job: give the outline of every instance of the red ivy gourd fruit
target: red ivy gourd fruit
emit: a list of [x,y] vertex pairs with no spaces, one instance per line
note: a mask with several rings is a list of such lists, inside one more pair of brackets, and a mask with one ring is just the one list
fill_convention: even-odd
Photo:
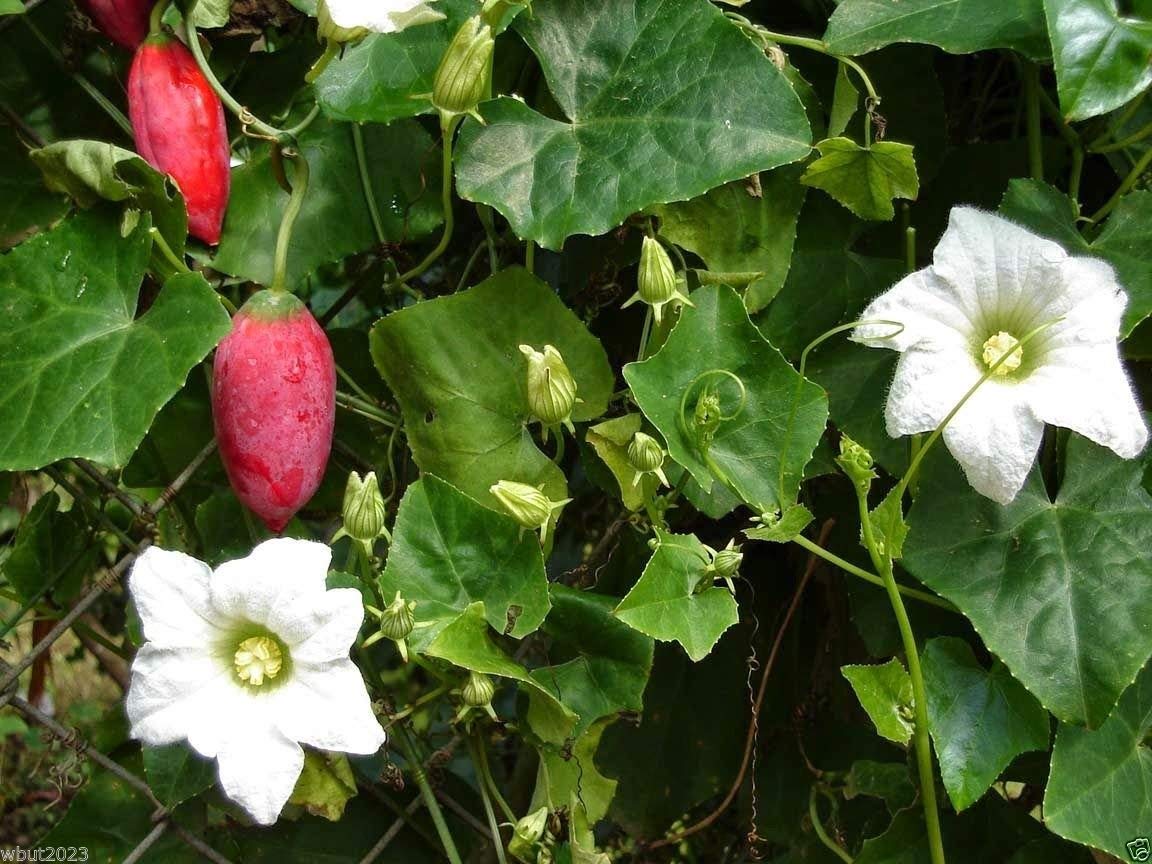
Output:
[[123,47],[134,51],[149,33],[149,19],[154,0],[80,0],[80,6],[102,33]]
[[279,533],[319,487],[331,448],[334,424],[336,373],[331,346],[324,331],[302,302],[288,292],[263,290],[252,296],[234,316],[232,331],[220,344],[215,353],[212,401],[215,429],[221,458],[237,497],[273,531]]
[[189,233],[210,244],[215,244],[219,241],[230,188],[230,151],[222,103],[196,64],[190,51],[175,38],[162,34],[152,34],[140,45],[131,67],[128,86],[129,111],[138,151],[150,165],[175,178],[187,203]]

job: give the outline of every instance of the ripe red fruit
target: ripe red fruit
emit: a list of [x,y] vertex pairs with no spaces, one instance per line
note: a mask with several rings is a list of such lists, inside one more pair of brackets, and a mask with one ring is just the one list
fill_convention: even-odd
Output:
[[101,32],[120,45],[131,50],[136,48],[149,33],[149,19],[154,0],[79,0],[79,5]]
[[176,39],[165,35],[151,35],[138,49],[130,70],[128,86],[129,111],[138,151],[150,165],[174,178],[182,191],[187,205],[190,233],[210,244],[218,243],[230,188],[230,151],[222,104],[197,65],[190,51]]
[[332,351],[326,334],[302,302],[287,292],[259,291],[234,315],[232,332],[219,344],[215,355],[212,400],[215,429],[221,457],[236,496],[275,532],[280,532],[320,485],[331,447],[334,423],[336,373]]

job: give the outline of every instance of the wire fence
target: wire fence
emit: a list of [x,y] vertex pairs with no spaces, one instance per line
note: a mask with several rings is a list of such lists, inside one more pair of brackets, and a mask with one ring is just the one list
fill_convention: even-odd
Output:
[[[141,861],[165,834],[173,833],[204,858],[217,864],[231,864],[230,860],[177,820],[172,810],[160,801],[146,780],[97,749],[75,729],[65,726],[52,716],[18,695],[19,678],[63,636],[68,632],[103,595],[121,585],[134,560],[151,542],[146,539],[139,542],[124,538],[135,551],[129,551],[91,583],[86,591],[42,638],[34,642],[30,650],[13,665],[0,660],[0,710],[9,707],[74,753],[78,759],[85,760],[112,774],[143,795],[156,808],[152,816],[155,826],[123,860],[127,864]],[[113,479],[82,459],[73,461],[76,468],[127,508],[137,523],[150,529],[160,512],[171,503],[215,449],[215,441],[208,444],[152,503],[146,503],[126,492]],[[361,859],[361,864],[373,864],[423,804],[418,794],[404,809],[394,805],[398,817]],[[32,611],[51,587],[50,583],[19,610],[4,631],[10,630]],[[47,473],[66,491],[80,492],[59,481],[63,475],[55,470]],[[437,797],[450,807],[456,803],[438,789]],[[489,833],[480,825],[482,835]]]

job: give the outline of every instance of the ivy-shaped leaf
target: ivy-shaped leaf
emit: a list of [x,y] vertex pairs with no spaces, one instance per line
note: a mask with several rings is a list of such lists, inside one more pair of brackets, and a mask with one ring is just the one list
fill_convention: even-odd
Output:
[[[638,581],[615,609],[616,617],[638,630],[658,640],[679,642],[695,662],[707,656],[722,634],[738,620],[737,605],[727,588],[712,586],[706,569],[710,559],[707,550],[694,535],[660,534],[658,545]],[[700,588],[703,579],[705,587]]]
[[22,603],[35,603],[43,596],[44,589],[50,590],[49,597],[64,606],[79,592],[85,577],[97,563],[99,550],[92,541],[85,514],[80,507],[59,513],[60,495],[53,490],[41,496],[20,522],[14,541],[7,554],[0,562],[0,573]]
[[848,665],[841,668],[841,672],[851,685],[863,707],[881,736],[897,744],[907,747],[913,731],[912,716],[912,686],[910,676],[898,659],[894,658],[883,664],[859,665]]
[[[723,471],[747,503],[763,512],[791,506],[801,475],[825,427],[828,399],[820,388],[801,377],[752,324],[738,295],[725,286],[708,286],[692,293],[693,307],[685,307],[673,332],[659,352],[644,362],[627,364],[623,373],[641,410],[663,435],[672,458],[691,472],[705,490],[711,489],[713,476],[709,463]],[[729,419],[721,421],[705,454],[701,449],[699,436],[690,431],[695,409],[709,387],[720,397],[720,409]]]
[[979,664],[967,643],[958,638],[940,637],[928,641],[922,655],[930,725],[944,785],[957,812],[977,802],[1016,755],[1031,750],[1045,750],[1049,744],[1050,717],[1037,700],[997,662],[989,671]]
[[639,414],[629,414],[621,417],[610,419],[588,429],[585,439],[609,469],[619,485],[622,503],[630,510],[636,511],[652,498],[660,483],[658,477],[651,473],[640,474],[632,465],[627,454],[628,446],[636,433],[642,430],[643,417]]
[[463,198],[492,205],[507,218],[518,235],[555,250],[572,234],[602,235],[632,213],[658,203],[693,198],[720,184],[800,159],[809,152],[810,130],[802,105],[781,71],[715,7],[704,0],[537,0],[530,16],[518,17],[515,26],[539,60],[551,92],[566,119],[544,116],[516,98],[501,98],[480,106],[485,125],[469,119],[461,131],[456,163],[458,189]]
[[147,215],[141,217],[129,235],[121,237],[120,220],[103,208],[78,214],[55,229],[27,241],[0,260],[0,305],[7,319],[0,336],[0,469],[27,470],[68,457],[84,457],[115,468],[126,464],[159,410],[183,384],[189,372],[230,329],[230,319],[214,293],[199,273],[171,277],[147,311],[137,319],[137,295],[152,246]]
[[217,774],[215,761],[200,757],[186,742],[159,747],[144,746],[143,751],[143,763],[149,785],[159,801],[167,807],[172,808],[208,789],[215,781]]
[[481,601],[492,628],[520,639],[538,627],[549,610],[548,588],[539,540],[533,532],[523,530],[513,519],[487,508],[437,477],[427,474],[407,489],[398,511],[386,567],[380,577],[380,589],[387,602],[400,590],[405,600],[417,602],[415,613],[419,626],[408,639],[414,650],[422,651],[446,625],[455,620],[476,601]]
[[1152,823],[1152,755],[1147,742],[1152,726],[1152,669],[1146,668],[1124,694],[1113,712],[1099,729],[1092,731],[1070,724],[1062,724],[1058,727],[1044,803],[1045,822],[1050,830],[1066,838],[1110,852],[1123,860],[1141,860],[1128,852],[1127,843],[1148,835],[1148,825]]
[[832,53],[852,55],[864,54],[894,43],[913,42],[934,45],[956,55],[997,48],[1010,48],[1037,60],[1047,59],[1048,51],[1042,0],[843,0],[832,13],[824,39]]
[[591,420],[604,412],[615,381],[601,344],[546,284],[520,268],[508,268],[463,293],[420,303],[387,316],[373,327],[370,344],[376,365],[399,402],[405,419],[405,429],[415,460],[422,470],[436,474],[483,503],[503,510],[488,489],[502,479],[544,486],[545,492],[553,501],[568,497],[564,473],[536,446],[528,426],[530,415],[526,395],[526,362],[518,346],[525,343],[539,350],[548,343],[559,349],[576,382],[578,401],[572,413],[576,422]]
[[893,202],[894,198],[915,199],[920,189],[911,145],[885,141],[876,142],[865,148],[846,138],[830,138],[816,144],[821,156],[809,165],[801,178],[801,183],[821,189],[862,219],[887,221],[893,219],[895,212]]
[[920,581],[955,604],[970,619],[985,643],[1044,706],[1064,722],[1100,725],[1152,652],[1152,593],[1146,590],[1152,576],[1152,564],[1146,552],[1152,543],[1152,500],[1141,485],[1143,469],[1139,462],[1124,460],[1074,434],[1067,444],[1064,479],[1055,501],[1049,499],[1038,468],[1012,503],[1004,508],[973,491],[951,459],[933,453],[922,472],[920,490],[911,513],[903,563]]
[[1152,21],[1121,16],[1116,0],[1044,0],[1061,108],[1068,120],[1085,120],[1122,106],[1152,84]]

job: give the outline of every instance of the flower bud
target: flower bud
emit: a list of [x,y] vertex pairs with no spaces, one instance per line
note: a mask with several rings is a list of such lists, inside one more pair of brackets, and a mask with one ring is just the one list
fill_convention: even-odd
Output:
[[348,28],[337,25],[333,20],[325,0],[319,0],[317,7],[318,38],[322,41],[331,42],[340,44],[357,42],[369,35],[369,29],[362,27],[356,27]]
[[541,530],[541,543],[545,542],[548,525],[554,512],[563,508],[571,499],[565,499],[555,502],[548,498],[540,488],[519,482],[502,480],[490,487],[490,491],[522,528]]
[[842,435],[840,445],[840,454],[835,460],[856,486],[866,488],[870,485],[872,480],[877,476],[873,470],[873,459],[869,451],[846,435]]
[[638,472],[633,485],[637,485],[644,474],[651,473],[656,475],[664,485],[669,485],[662,468],[666,453],[657,440],[648,434],[641,432],[636,432],[628,445],[627,454],[630,465]]
[[698,446],[705,451],[710,446],[723,419],[721,400],[719,394],[709,389],[702,393],[695,406],[693,416],[693,424],[697,439]]
[[729,579],[735,576],[742,562],[743,554],[738,548],[729,547],[718,551],[711,565],[712,570],[718,578]]
[[675,268],[667,251],[658,240],[650,236],[645,236],[642,243],[640,260],[637,279],[637,293],[626,303],[625,307],[637,301],[643,302],[651,306],[657,324],[661,324],[664,306],[675,299],[691,305],[691,301],[679,289]]
[[533,415],[546,428],[564,424],[570,431],[574,432],[571,420],[571,413],[576,401],[577,385],[560,352],[551,345],[545,345],[542,353],[527,345],[520,345],[519,349],[527,359],[528,363],[526,391],[529,408]]
[[431,102],[444,115],[450,116],[472,113],[479,103],[488,96],[490,86],[491,64],[494,48],[494,36],[492,28],[477,14],[466,21],[456,33],[445,52],[435,75]]
[[375,473],[370,471],[363,479],[354,471],[349,474],[344,496],[342,512],[344,532],[352,538],[365,543],[371,543],[382,533],[385,524],[386,510]]
[[462,699],[467,706],[479,708],[490,705],[492,699],[495,693],[495,685],[490,676],[470,670],[466,684],[462,690]]
[[538,854],[537,845],[544,835],[549,815],[548,808],[544,806],[522,818],[515,824],[513,836],[507,847],[509,854],[525,864],[538,864]]
[[416,607],[416,601],[405,601],[402,597],[401,592],[397,591],[395,598],[383,611],[380,617],[379,630],[388,638],[394,641],[400,641],[410,635],[415,625],[415,618],[414,611]]

